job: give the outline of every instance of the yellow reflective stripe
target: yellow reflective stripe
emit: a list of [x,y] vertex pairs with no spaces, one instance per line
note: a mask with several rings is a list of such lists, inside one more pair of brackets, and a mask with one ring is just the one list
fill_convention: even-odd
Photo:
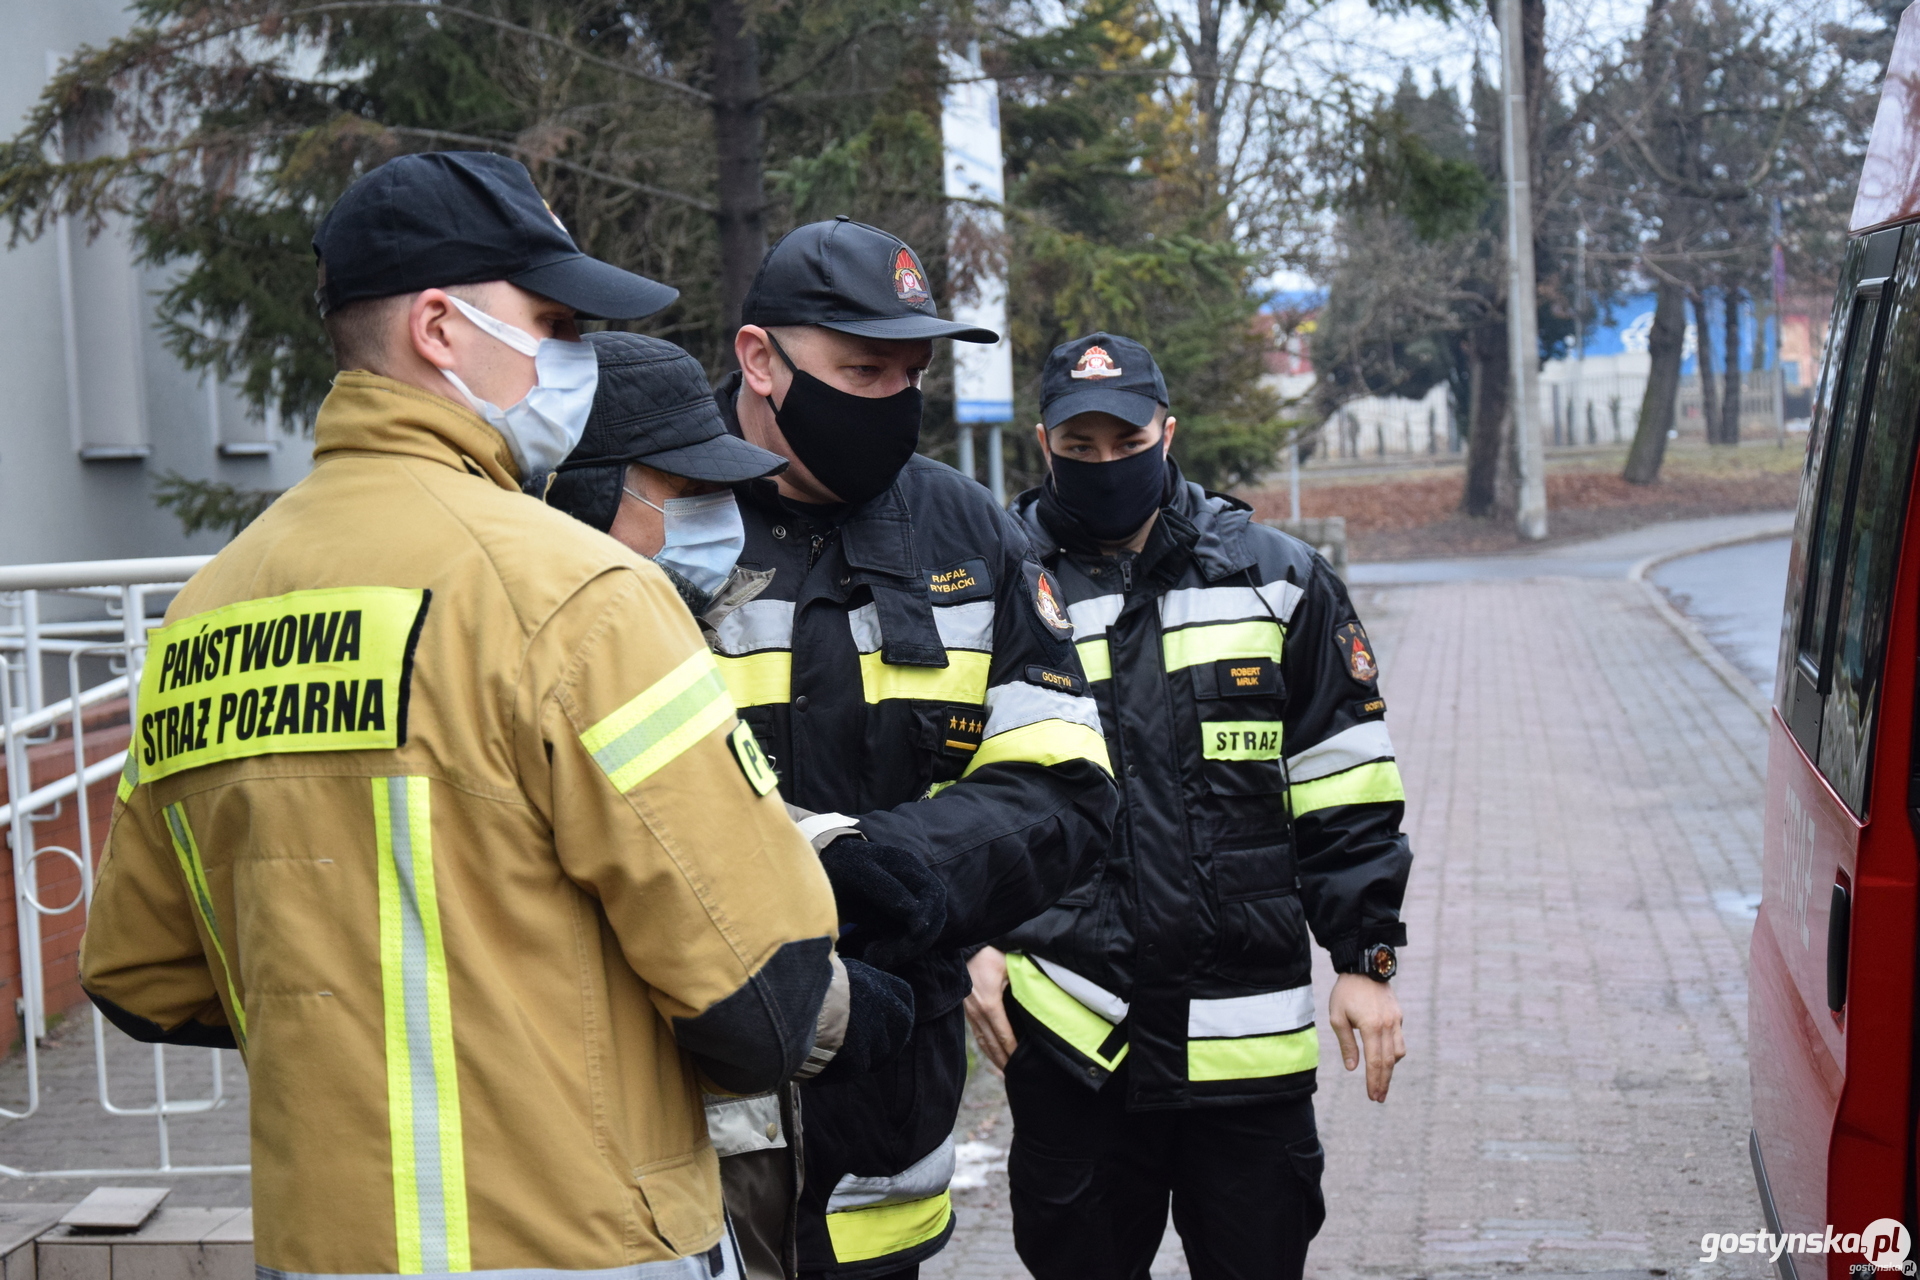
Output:
[[1230,658],[1266,657],[1278,661],[1283,657],[1284,631],[1278,623],[1268,620],[1254,620],[1229,623],[1198,625],[1166,633],[1162,637],[1164,667],[1169,672],[1212,661]]
[[963,777],[988,764],[999,762],[1023,762],[1048,765],[1083,759],[1092,761],[1111,774],[1112,768],[1105,740],[1100,733],[1086,726],[1065,720],[1049,718],[996,734],[984,740],[967,765]]
[[783,704],[789,701],[791,685],[791,652],[782,650],[763,652],[739,656],[717,655],[718,666],[736,707]]
[[451,1016],[449,982],[433,859],[429,780],[421,776],[371,779],[376,838],[381,968],[389,1123],[399,1273],[408,1274],[471,1271],[463,1134]]
[[1194,1082],[1234,1080],[1277,1076],[1314,1069],[1318,1062],[1318,1036],[1313,1026],[1298,1031],[1275,1035],[1227,1039],[1189,1040],[1187,1078]]
[[227,988],[231,1013],[240,1047],[245,1050],[247,1038],[246,1011],[236,987],[231,966],[224,945],[201,855],[182,805],[176,803],[165,807],[164,814],[173,846],[195,906],[221,969],[221,975]]
[[1111,1058],[1102,1057],[1099,1049],[1112,1034],[1113,1026],[1066,992],[1024,954],[1011,952],[1005,956],[1010,989],[1022,1007],[1074,1049],[1109,1072],[1115,1071],[1127,1055],[1130,1045],[1124,1042]]
[[1103,637],[1076,642],[1076,649],[1086,678],[1089,682],[1107,680],[1112,678],[1110,648],[1108,640]]
[[701,648],[656,683],[581,735],[581,742],[608,775],[616,789],[624,793],[667,764],[714,729],[733,719],[734,706],[711,652]]
[[879,652],[859,654],[864,700],[869,704],[891,699],[907,699],[984,704],[992,656],[982,652],[948,649],[949,666],[942,668],[885,664]]
[[128,800],[139,783],[138,768],[138,751],[135,745],[130,742],[122,772],[119,779],[116,792],[117,799],[123,803]]
[[1369,763],[1323,778],[1296,784],[1291,788],[1291,803],[1295,816],[1333,806],[1406,800],[1403,786],[1396,762],[1388,760]]
[[826,1222],[836,1261],[840,1263],[853,1263],[902,1252],[937,1238],[946,1228],[952,1216],[950,1192],[943,1190],[940,1194],[922,1199],[848,1210],[826,1214]]

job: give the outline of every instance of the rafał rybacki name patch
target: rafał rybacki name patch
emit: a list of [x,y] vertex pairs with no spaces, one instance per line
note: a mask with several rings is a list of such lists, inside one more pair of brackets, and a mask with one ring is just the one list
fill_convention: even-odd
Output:
[[152,633],[140,683],[135,749],[142,783],[211,763],[271,753],[397,748],[403,741],[412,656],[431,599],[428,590],[386,587],[321,588],[233,604],[189,617]]

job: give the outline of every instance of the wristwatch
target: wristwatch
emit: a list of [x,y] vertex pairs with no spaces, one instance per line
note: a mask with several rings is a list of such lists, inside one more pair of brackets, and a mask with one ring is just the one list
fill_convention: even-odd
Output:
[[1361,956],[1363,966],[1361,972],[1378,982],[1385,983],[1394,977],[1397,970],[1397,957],[1394,947],[1385,943],[1376,943],[1364,949]]

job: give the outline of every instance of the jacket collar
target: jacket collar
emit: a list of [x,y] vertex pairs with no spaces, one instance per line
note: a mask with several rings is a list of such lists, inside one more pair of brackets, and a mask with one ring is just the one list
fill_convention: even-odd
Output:
[[[1248,532],[1252,516],[1252,507],[1238,499],[1208,491],[1192,481],[1187,481],[1174,463],[1173,496],[1162,510],[1175,512],[1194,528],[1195,536],[1190,552],[1203,577],[1215,582],[1248,569],[1257,564],[1257,553]],[[1036,488],[1021,493],[1012,506],[1026,528],[1037,555],[1050,561],[1064,551],[1059,539],[1038,515],[1040,490]]]
[[476,414],[450,400],[405,383],[363,371],[348,371],[338,374],[316,417],[314,456],[316,463],[336,454],[382,454],[415,457],[457,469],[475,470],[503,489],[520,490],[519,476],[503,437]]

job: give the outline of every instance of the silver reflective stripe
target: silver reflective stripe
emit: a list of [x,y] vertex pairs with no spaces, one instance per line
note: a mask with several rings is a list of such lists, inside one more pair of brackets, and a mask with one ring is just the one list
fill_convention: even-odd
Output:
[[1290,780],[1295,783],[1317,780],[1373,761],[1393,758],[1395,753],[1384,721],[1368,721],[1353,726],[1289,758],[1287,764]]
[[715,627],[713,646],[718,653],[734,656],[769,650],[787,650],[791,648],[794,612],[793,601],[753,600],[726,614]]
[[575,1270],[538,1268],[483,1269],[460,1272],[388,1273],[307,1273],[282,1270],[255,1264],[256,1280],[721,1280],[725,1277],[738,1277],[740,1273],[733,1268],[729,1250],[717,1245],[726,1261],[726,1267],[717,1278],[710,1268],[706,1254],[612,1268]]
[[1074,627],[1074,640],[1083,641],[1100,637],[1119,616],[1126,597],[1120,594],[1110,594],[1073,603],[1068,606],[1069,617]]
[[943,646],[949,649],[966,649],[991,652],[995,607],[994,600],[982,600],[962,604],[933,607],[933,615]]
[[877,605],[867,604],[853,610],[848,615],[849,627],[857,650],[862,654],[879,652],[882,647],[882,636],[878,618]]
[[934,1151],[896,1175],[859,1177],[848,1174],[835,1185],[827,1207],[828,1214],[854,1209],[925,1199],[945,1191],[951,1182],[955,1165],[955,1147],[950,1135]]
[[1303,595],[1302,589],[1289,582],[1281,581],[1259,587],[1231,586],[1182,589],[1165,593],[1158,602],[1163,627],[1170,629],[1198,624],[1250,620],[1276,620],[1286,623]]
[[989,714],[983,738],[1046,720],[1061,720],[1087,727],[1098,733],[1102,732],[1097,706],[1092,698],[1073,695],[1023,682],[994,686],[987,691],[986,702]]
[[1029,954],[1029,958],[1064,991],[1081,1004],[1110,1023],[1118,1024],[1126,1015],[1130,1006],[1127,1002],[1087,979],[1057,963]]
[[1194,999],[1189,1002],[1188,1037],[1193,1038],[1220,1038],[1278,1034],[1295,1031],[1312,1024],[1314,1020],[1313,992],[1310,984],[1301,987],[1249,996],[1218,999]]
[[788,1145],[781,1125],[781,1108],[778,1093],[735,1098],[703,1094],[705,1117],[710,1139],[718,1156],[725,1157],[763,1150],[784,1148]]

